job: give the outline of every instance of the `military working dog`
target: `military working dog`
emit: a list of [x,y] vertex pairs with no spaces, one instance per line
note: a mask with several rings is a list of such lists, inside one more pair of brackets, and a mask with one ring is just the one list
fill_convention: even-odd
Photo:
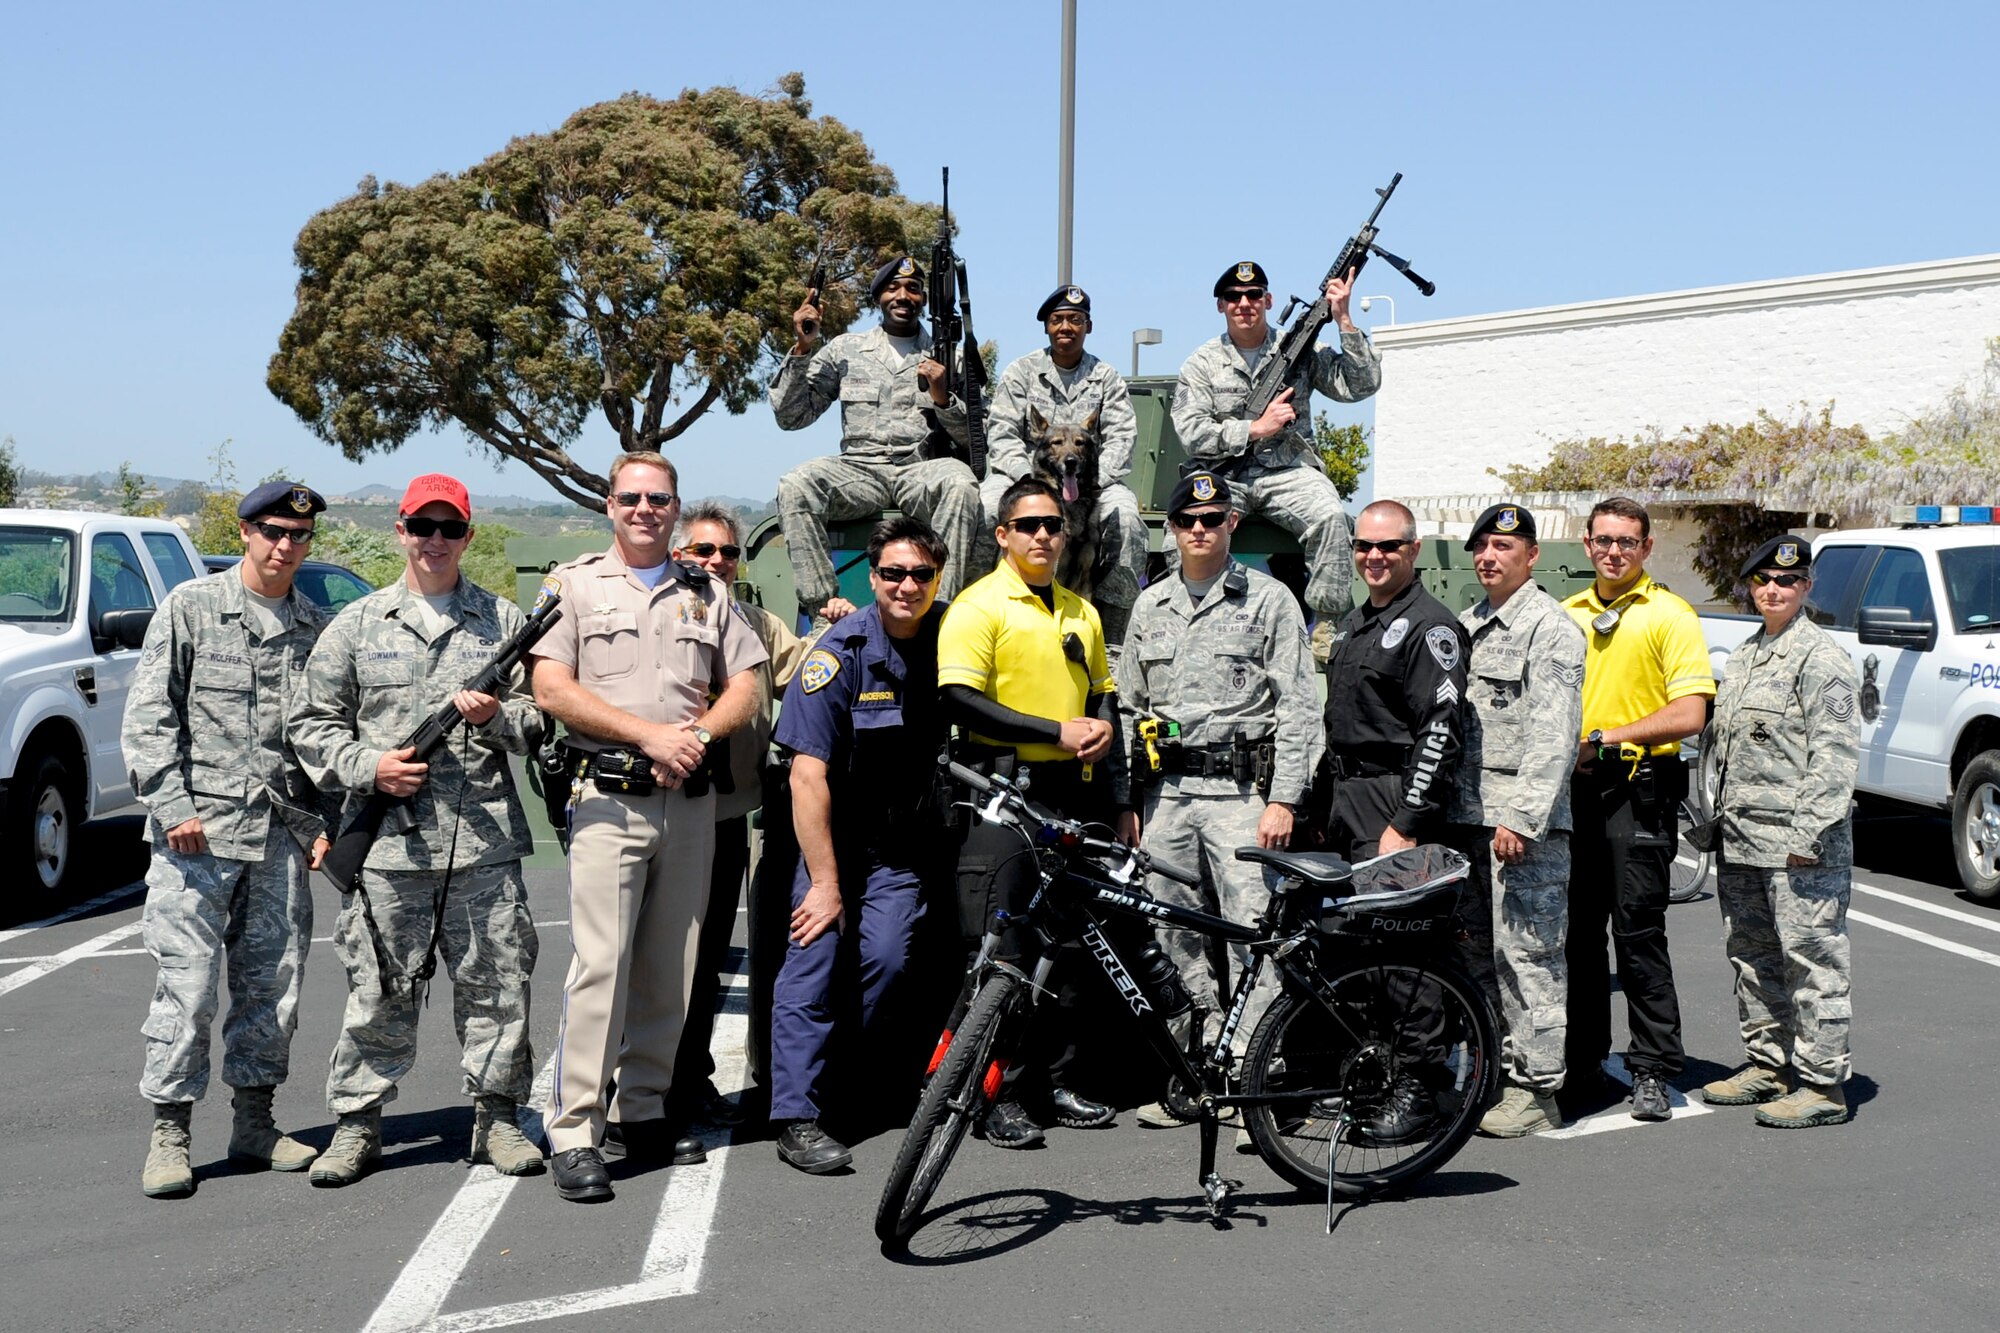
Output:
[[1033,474],[1060,493],[1066,540],[1055,581],[1088,600],[1097,582],[1100,547],[1096,514],[1100,495],[1098,414],[1094,411],[1079,422],[1052,422],[1037,408],[1030,405],[1027,424]]

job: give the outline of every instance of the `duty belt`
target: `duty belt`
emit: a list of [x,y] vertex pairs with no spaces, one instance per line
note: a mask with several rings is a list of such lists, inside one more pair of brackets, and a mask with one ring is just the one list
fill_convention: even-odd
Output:
[[1401,774],[1406,770],[1412,747],[1383,744],[1353,747],[1329,747],[1326,753],[1326,765],[1335,778],[1345,780]]
[[1266,740],[1257,742],[1227,742],[1201,746],[1169,741],[1159,744],[1161,774],[1211,777],[1229,777],[1242,781],[1253,777],[1257,748],[1273,748],[1273,742]]

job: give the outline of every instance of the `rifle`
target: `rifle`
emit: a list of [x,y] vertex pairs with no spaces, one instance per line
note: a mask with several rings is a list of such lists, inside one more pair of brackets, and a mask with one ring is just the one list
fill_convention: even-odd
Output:
[[[1435,293],[1435,284],[1413,271],[1405,260],[1377,246],[1377,219],[1402,178],[1398,171],[1386,188],[1377,188],[1378,202],[1356,233],[1348,239],[1317,289],[1316,298],[1302,316],[1283,331],[1272,354],[1261,361],[1253,377],[1251,392],[1242,411],[1243,419],[1254,421],[1289,387],[1314,356],[1318,337],[1334,316],[1323,292],[1327,281],[1347,273],[1358,275],[1372,253],[1406,276],[1426,297]],[[1282,325],[1302,301],[1297,296],[1289,299],[1278,320]],[[1190,458],[1183,471],[1202,470],[1205,465]],[[1221,471],[1243,460],[1233,458],[1214,470]]]
[[[947,394],[957,394],[965,406],[969,445],[962,451],[935,420],[924,451],[928,457],[960,457],[969,464],[976,478],[985,478],[987,451],[982,392],[988,378],[972,327],[967,266],[953,251],[948,196],[949,167],[943,169],[942,209],[930,257],[927,300],[932,326],[932,357],[945,366]],[[929,385],[919,381],[927,393]]]
[[[322,863],[322,869],[344,895],[360,887],[362,867],[386,820],[399,835],[413,833],[417,828],[409,797],[393,797],[378,790],[372,792],[361,810],[338,835]],[[559,617],[560,598],[551,581],[545,582],[533,608],[522,627],[502,643],[488,664],[461,688],[475,692],[498,695],[513,670]],[[415,761],[423,761],[443,744],[452,730],[463,720],[454,703],[447,702],[437,713],[424,721],[398,748],[413,748]]]

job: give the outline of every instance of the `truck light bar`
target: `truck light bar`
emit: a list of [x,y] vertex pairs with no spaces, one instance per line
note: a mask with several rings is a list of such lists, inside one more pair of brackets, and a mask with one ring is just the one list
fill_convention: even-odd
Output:
[[1902,526],[1986,525],[1994,522],[1992,505],[1903,505],[1892,508],[1892,523]]

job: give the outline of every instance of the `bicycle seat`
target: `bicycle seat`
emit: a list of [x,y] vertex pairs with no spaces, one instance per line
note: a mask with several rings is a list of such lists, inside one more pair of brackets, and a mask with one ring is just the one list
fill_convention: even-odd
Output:
[[1236,849],[1235,858],[1241,861],[1261,863],[1271,866],[1288,876],[1323,889],[1347,882],[1352,872],[1350,862],[1330,853],[1299,852],[1248,846]]

